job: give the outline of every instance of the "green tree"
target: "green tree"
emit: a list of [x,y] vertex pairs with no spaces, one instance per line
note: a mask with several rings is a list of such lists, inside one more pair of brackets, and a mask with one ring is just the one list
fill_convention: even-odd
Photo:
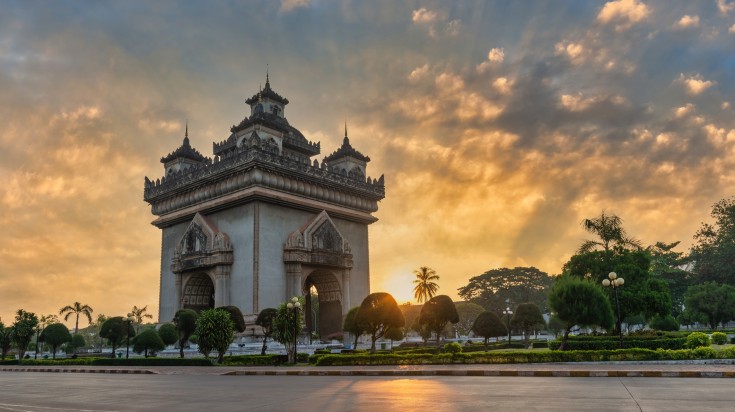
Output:
[[282,303],[277,309],[276,315],[273,322],[273,337],[277,342],[281,343],[285,346],[288,357],[288,363],[295,364],[297,359],[297,341],[298,337],[301,333],[304,319],[303,312],[303,298],[299,297],[293,297],[290,301]]
[[628,236],[622,225],[622,219],[615,215],[606,215],[603,210],[601,215],[591,219],[583,219],[582,224],[583,228],[590,233],[598,236],[600,240],[587,240],[582,243],[578,250],[579,254],[590,252],[600,247],[605,251],[611,251],[615,248],[625,249],[626,248],[641,249],[641,245],[639,241]]
[[415,331],[422,339],[425,346],[432,335],[432,331],[428,324],[422,324],[420,321],[420,316],[416,316],[411,326],[411,330]]
[[485,311],[479,314],[473,323],[472,330],[475,335],[483,337],[485,347],[487,350],[489,338],[494,337],[505,336],[507,333],[507,329],[500,319],[494,312]]
[[356,349],[357,347],[359,337],[364,333],[363,329],[356,321],[357,314],[360,308],[359,306],[350,309],[346,315],[343,324],[343,331],[351,334],[354,338],[353,347],[351,348]]
[[20,309],[16,312],[15,321],[12,327],[13,332],[12,337],[13,342],[18,350],[19,359],[23,359],[27,348],[36,332],[36,328],[38,324],[38,319],[36,314]]
[[672,315],[668,315],[665,317],[654,317],[651,321],[649,325],[651,329],[665,331],[677,331],[680,329],[679,322]]
[[517,306],[514,314],[511,320],[511,325],[513,328],[522,330],[524,335],[524,344],[527,348],[529,345],[529,340],[531,332],[535,329],[546,328],[546,323],[540,310],[534,303],[522,303]]
[[72,337],[66,326],[60,323],[53,323],[44,328],[39,339],[49,345],[51,345],[53,359],[55,359],[55,355],[58,347],[63,344],[71,341]]
[[207,358],[214,349],[218,354],[217,362],[222,364],[225,353],[234,339],[235,331],[235,326],[228,311],[217,308],[218,309],[209,309],[202,311],[196,321],[196,326],[195,333],[198,337],[199,352]]
[[134,353],[135,352],[139,354],[144,352],[144,357],[147,358],[150,351],[157,351],[165,349],[165,345],[159,334],[154,329],[145,329],[132,340]]
[[694,263],[693,270],[697,278],[697,283],[708,282],[713,282],[735,286],[735,197],[723,199],[714,204],[710,215],[714,220],[714,224],[702,223],[700,228],[694,236],[695,242],[690,251],[690,257]]
[[98,336],[98,345],[99,343],[98,349],[95,350],[102,353],[102,348],[104,343],[102,338],[99,334],[101,329],[101,325],[109,318],[105,315],[100,313],[96,315],[96,320],[92,323],[90,325],[92,329],[92,332]]
[[386,332],[384,336],[385,339],[389,339],[391,342],[391,351],[393,348],[393,341],[398,341],[404,339],[405,335],[404,330],[404,328],[400,327],[398,328],[389,328]]
[[390,294],[383,292],[377,292],[369,295],[362,301],[361,305],[356,317],[356,321],[371,338],[371,353],[375,353],[376,348],[375,344],[378,339],[382,337],[389,328],[394,327],[401,327],[405,326],[405,320],[402,313],[395,300]]
[[467,285],[458,289],[458,295],[467,301],[478,304],[487,310],[500,315],[509,302],[518,303],[534,303],[541,308],[545,308],[547,293],[553,281],[547,274],[534,267],[517,267],[512,269],[506,268],[492,269],[478,276],[471,278]]
[[11,325],[7,327],[0,321],[0,360],[4,360],[11,347],[12,343],[13,329]]
[[460,336],[468,336],[471,331],[476,319],[481,313],[485,311],[483,307],[471,302],[457,302],[455,305],[460,320],[454,326],[456,334]]
[[75,315],[75,329],[74,333],[77,334],[79,329],[78,326],[79,318],[80,314],[85,316],[91,324],[92,318],[93,309],[89,306],[85,304],[83,305],[79,302],[74,302],[73,304],[64,307],[60,309],[59,315],[63,315],[66,322],[70,316]]
[[[625,284],[617,290],[620,304],[621,320],[642,313],[647,320],[655,316],[665,316],[671,312],[671,300],[668,288],[665,281],[652,277],[650,270],[651,256],[644,250],[632,250],[619,249],[612,251],[596,251],[575,255],[564,265],[564,273],[599,284],[608,277],[609,272],[616,272],[618,276],[624,278]],[[615,305],[614,288],[607,287],[606,294],[611,305]]]
[[216,309],[218,309],[227,311],[230,315],[231,319],[233,322],[236,332],[241,333],[245,332],[246,328],[246,324],[243,315],[241,311],[237,306],[230,305],[228,306],[223,306]]
[[436,341],[438,346],[441,337],[441,333],[448,323],[456,324],[460,320],[454,303],[447,295],[439,295],[432,298],[424,304],[419,317],[419,322],[427,326],[432,332],[436,334]]
[[112,349],[112,356],[114,359],[116,350],[123,340],[124,339],[128,339],[136,335],[134,329],[129,328],[128,321],[124,318],[120,316],[108,318],[101,326],[100,331],[100,337],[107,339]]
[[720,323],[725,323],[731,320],[735,319],[735,288],[729,285],[718,285],[713,282],[706,282],[702,284],[691,286],[687,291],[685,295],[685,303],[687,310],[699,314],[707,319],[707,323],[712,329],[716,329]]
[[439,287],[435,281],[439,280],[439,277],[433,269],[423,266],[413,272],[416,278],[413,282],[415,284],[414,291],[414,296],[419,303],[424,302],[434,297]]
[[556,279],[549,295],[549,305],[557,318],[564,322],[564,330],[560,350],[565,350],[569,334],[574,326],[598,326],[609,330],[614,323],[613,312],[610,303],[600,285],[589,281],[569,276],[563,276]]
[[81,348],[86,347],[87,343],[84,337],[80,334],[73,334],[71,341],[67,345],[67,353],[75,353]]
[[273,322],[275,318],[277,311],[275,308],[264,308],[259,314],[255,322],[256,325],[260,326],[263,334],[263,341],[261,351],[261,355],[265,355],[267,348],[267,339],[272,336],[273,332]]
[[671,314],[676,317],[684,310],[684,295],[688,287],[694,284],[694,276],[691,272],[681,269],[688,261],[683,252],[677,252],[673,250],[680,242],[678,242],[668,243],[658,242],[654,245],[647,247],[646,250],[650,255],[651,259],[650,270],[652,277],[664,280],[668,287],[672,302],[672,310]]
[[166,323],[161,325],[157,332],[160,337],[162,341],[166,346],[175,344],[178,340],[179,335],[175,325],[171,323]]
[[190,337],[195,333],[197,320],[199,315],[194,311],[190,309],[181,309],[176,312],[173,321],[174,325],[175,325],[179,335],[180,358],[184,358],[184,349]]
[[558,335],[564,331],[566,327],[566,323],[560,319],[556,315],[552,315],[549,320],[547,327],[549,331],[553,334],[555,338],[558,338]]
[[143,307],[139,308],[134,305],[130,312],[129,312],[127,316],[133,318],[135,323],[136,333],[139,333],[140,329],[140,325],[142,325],[144,319],[147,318],[152,319],[153,317],[151,314],[147,313],[147,305]]

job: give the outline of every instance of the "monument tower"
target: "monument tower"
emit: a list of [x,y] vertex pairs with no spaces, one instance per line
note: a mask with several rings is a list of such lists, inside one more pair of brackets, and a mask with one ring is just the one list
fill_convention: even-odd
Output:
[[[187,126],[182,145],[161,160],[165,175],[155,181],[145,178],[144,198],[157,218],[151,223],[162,230],[159,322],[170,321],[178,309],[187,308],[197,310],[228,305],[238,306],[249,320],[266,307],[274,307],[295,295],[308,295],[312,286],[317,289],[319,304],[319,334],[324,337],[341,333],[342,316],[353,306],[359,305],[370,290],[369,273],[368,225],[378,220],[372,215],[385,195],[384,178],[374,179],[367,177],[367,165],[370,159],[351,146],[346,126],[342,146],[320,161],[313,157],[320,154],[320,142],[310,142],[286,120],[285,109],[290,101],[273,91],[267,75],[264,88],[245,101],[251,113],[231,129],[228,139],[213,144],[213,158],[206,157],[191,146]],[[311,324],[310,302],[307,298],[307,325]]]

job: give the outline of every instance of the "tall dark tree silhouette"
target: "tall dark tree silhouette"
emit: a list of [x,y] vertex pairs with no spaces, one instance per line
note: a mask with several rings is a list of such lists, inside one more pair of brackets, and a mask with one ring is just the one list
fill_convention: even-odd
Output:
[[83,305],[79,302],[74,302],[73,305],[69,305],[61,308],[59,314],[64,316],[65,322],[70,316],[74,315],[76,316],[75,329],[75,334],[79,333],[78,332],[78,323],[80,314],[85,315],[91,325],[92,321],[92,317],[93,309],[87,305]]
[[590,252],[600,247],[606,251],[612,250],[616,247],[627,249],[642,249],[641,242],[628,236],[622,225],[622,219],[614,214],[606,214],[603,210],[600,216],[590,219],[583,219],[582,224],[583,228],[587,231],[598,236],[600,240],[585,240],[578,249],[578,253],[585,253]]
[[435,296],[439,286],[435,281],[440,279],[439,277],[433,269],[423,266],[413,272],[416,278],[413,282],[416,286],[414,288],[414,296],[420,304],[421,303],[427,301]]

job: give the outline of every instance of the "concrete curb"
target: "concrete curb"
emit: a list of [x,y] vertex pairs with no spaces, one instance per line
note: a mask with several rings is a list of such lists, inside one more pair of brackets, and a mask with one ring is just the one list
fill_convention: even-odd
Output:
[[645,371],[624,370],[618,371],[580,370],[330,370],[326,371],[312,370],[240,370],[221,374],[229,376],[393,376],[397,377],[414,376],[465,376],[520,377],[628,377],[707,378],[735,378],[735,371]]
[[150,370],[140,369],[92,369],[70,368],[0,368],[0,372],[43,372],[66,373],[91,373],[114,374],[158,374],[158,373]]

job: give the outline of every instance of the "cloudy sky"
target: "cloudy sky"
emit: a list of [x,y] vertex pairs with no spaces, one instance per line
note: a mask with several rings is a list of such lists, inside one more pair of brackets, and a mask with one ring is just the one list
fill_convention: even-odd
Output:
[[452,295],[472,277],[497,266],[535,266],[554,275],[586,236],[579,222],[604,210],[622,217],[629,233],[645,243],[682,241],[679,251],[686,251],[700,222],[707,220],[712,203],[735,194],[735,2],[651,0],[587,1],[331,1],[325,0],[37,2],[0,0],[0,262],[0,316],[7,325],[18,307],[46,315],[76,301],[91,305],[97,314],[124,315],[135,304],[157,314],[160,237],[148,205],[142,201],[144,176],[159,177],[164,172],[158,159],[180,145],[187,118],[192,146],[211,156],[211,142],[223,140],[248,111],[244,100],[258,90],[268,68],[273,88],[292,102],[285,111],[290,122],[329,154],[340,145],[345,119],[353,145],[373,159],[367,170],[375,178],[385,173],[387,194],[370,232],[372,291],[389,291],[401,302],[411,299],[412,270],[427,264],[440,274],[440,293]]

